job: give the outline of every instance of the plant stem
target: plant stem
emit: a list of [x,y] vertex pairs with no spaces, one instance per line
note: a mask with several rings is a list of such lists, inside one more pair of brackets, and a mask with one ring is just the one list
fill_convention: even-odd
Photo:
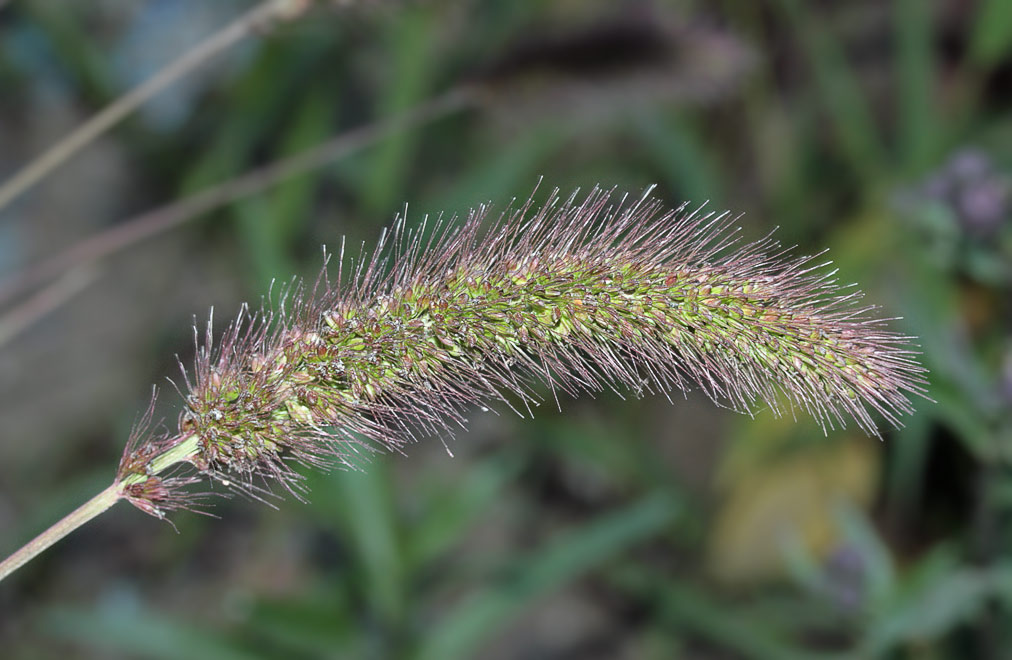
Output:
[[68,271],[59,279],[37,292],[30,298],[0,315],[0,347],[4,344],[71,299],[95,281],[98,275],[98,268],[90,266],[85,266]]
[[127,247],[154,236],[210,211],[255,194],[294,176],[306,173],[367,147],[388,135],[422,125],[467,107],[475,102],[474,96],[465,89],[458,88],[389,118],[355,128],[307,150],[269,164],[201,191],[191,196],[126,220],[51,257],[7,279],[0,283],[0,305],[9,301],[73,268],[94,263]]
[[292,20],[310,5],[304,0],[265,0],[167,66],[147,81],[120,97],[20,170],[0,187],[0,209],[5,207],[18,196],[39,181],[85,146],[155,95],[233,44],[279,20]]
[[[118,478],[114,483],[53,525],[0,563],[0,582],[5,578],[68,534],[108,509],[120,499],[124,497],[124,488],[141,481],[144,477],[136,475],[129,475],[124,478]],[[197,449],[198,436],[192,435],[180,440],[161,454],[152,458],[150,464],[151,474],[158,474],[173,466],[186,461]]]
[[0,563],[0,581],[71,532],[111,507],[121,497],[120,484],[114,483],[84,504],[60,520]]
[[[189,435],[177,440],[164,452],[151,458],[149,464],[150,474],[160,474],[169,468],[180,463],[186,462],[198,452],[199,435]],[[129,475],[122,479],[121,484],[128,485],[139,482],[143,477],[136,475]]]

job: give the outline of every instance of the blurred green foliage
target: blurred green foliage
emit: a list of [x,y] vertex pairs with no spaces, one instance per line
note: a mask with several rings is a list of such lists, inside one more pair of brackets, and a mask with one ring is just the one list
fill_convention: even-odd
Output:
[[[109,137],[129,159],[134,191],[109,191],[130,206],[155,206],[369,121],[395,114],[466,81],[480,82],[483,104],[419,129],[391,134],[368,150],[187,225],[187,260],[208,259],[240,279],[245,298],[256,300],[274,280],[316,275],[320,244],[371,242],[407,201],[409,219],[527,196],[543,174],[543,187],[612,186],[635,194],[652,182],[673,205],[684,199],[744,211],[744,233],[755,238],[778,226],[780,239],[810,253],[828,247],[836,265],[920,343],[934,399],[881,442],[844,431],[823,432],[806,419],[732,416],[695,397],[626,401],[615,395],[543,406],[532,419],[476,410],[474,426],[454,439],[411,447],[407,456],[372,457],[361,472],[308,473],[309,502],[277,501],[278,511],[255,503],[215,500],[217,521],[182,513],[174,530],[122,506],[0,586],[0,629],[6,658],[685,658],[1000,658],[1012,653],[1012,290],[1012,4],[1001,0],[807,2],[802,0],[644,2],[496,0],[405,2],[376,0],[318,7],[308,18],[252,40],[222,73],[204,81],[180,125],[164,127],[139,114]],[[95,4],[24,0],[0,9],[0,80],[10,112],[0,116],[0,136],[32,126],[31,100],[51,81],[67,104],[92,111],[123,92],[103,43],[135,28],[138,13],[192,1]],[[3,466],[5,489],[26,491],[3,538],[11,547],[105,482],[134,411],[121,403],[107,411],[107,425],[53,441],[62,449],[100,433],[103,450],[93,457],[72,450],[51,476],[18,477],[30,467]],[[626,22],[651,37],[657,29],[678,54],[658,78],[640,75],[654,64],[593,42]],[[132,371],[134,390],[174,372],[159,352],[188,351],[184,316],[177,331],[151,330],[151,366]],[[514,67],[510,76],[480,76],[539,41],[552,58]],[[233,310],[239,299],[216,299]]]

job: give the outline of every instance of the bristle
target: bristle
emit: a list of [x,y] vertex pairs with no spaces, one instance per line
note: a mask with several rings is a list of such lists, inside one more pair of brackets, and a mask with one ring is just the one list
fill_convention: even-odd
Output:
[[377,450],[396,451],[420,436],[453,434],[470,408],[497,401],[524,412],[540,401],[531,381],[548,383],[552,398],[605,389],[665,392],[697,388],[722,405],[749,412],[759,403],[779,412],[785,404],[806,410],[825,427],[843,426],[849,419],[877,436],[876,415],[892,425],[913,409],[907,395],[924,393],[924,374],[906,337],[886,330],[825,268],[809,258],[792,258],[770,237],[742,245],[730,216],[683,208],[667,211],[646,196],[630,204],[596,188],[584,198],[559,198],[557,190],[540,209],[529,201],[486,226],[487,206],[472,212],[460,227],[438,221],[419,232],[406,231],[403,218],[381,237],[377,250],[352,264],[350,277],[319,278],[312,290],[291,286],[274,311],[251,318],[244,308],[215,348],[209,335],[200,346],[178,434],[197,437],[197,451],[188,460],[204,471],[253,488],[256,480],[279,481],[295,493],[300,479],[289,463],[355,463],[357,454]]

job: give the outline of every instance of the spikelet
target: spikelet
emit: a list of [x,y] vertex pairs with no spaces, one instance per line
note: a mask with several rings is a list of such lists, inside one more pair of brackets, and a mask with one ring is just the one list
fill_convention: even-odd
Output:
[[[473,210],[463,224],[443,223],[411,233],[400,219],[368,259],[353,261],[345,278],[343,247],[336,282],[322,275],[313,287],[293,287],[276,309],[252,316],[243,311],[215,345],[209,327],[186,383],[178,434],[132,444],[118,478],[162,495],[147,510],[177,501],[151,481],[151,457],[172,452],[201,471],[256,495],[276,479],[296,493],[300,477],[291,464],[355,463],[355,454],[373,450],[397,450],[420,436],[452,434],[472,407],[501,403],[525,415],[542,400],[532,382],[548,383],[553,396],[604,390],[669,393],[698,388],[719,404],[747,412],[762,404],[779,413],[786,407],[806,410],[827,429],[852,421],[877,436],[875,415],[896,426],[899,415],[913,411],[907,395],[924,393],[924,375],[906,337],[890,331],[858,302],[862,294],[843,290],[824,266],[807,257],[791,257],[771,238],[743,244],[729,215],[666,209],[647,194],[636,202],[596,189],[582,199],[553,195],[542,208],[526,202],[487,226],[488,207]],[[144,491],[130,500],[145,509]]]

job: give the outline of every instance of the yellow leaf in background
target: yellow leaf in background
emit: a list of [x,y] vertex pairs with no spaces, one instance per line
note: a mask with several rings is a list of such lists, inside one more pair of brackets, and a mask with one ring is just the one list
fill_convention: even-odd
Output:
[[750,583],[784,576],[786,548],[794,543],[819,560],[834,547],[840,535],[834,511],[841,502],[865,510],[874,499],[878,479],[880,452],[877,441],[852,437],[828,444],[810,445],[799,449],[777,460],[754,463],[749,472],[738,466],[738,478],[728,485],[714,523],[707,559],[709,571],[715,578],[728,583]]

